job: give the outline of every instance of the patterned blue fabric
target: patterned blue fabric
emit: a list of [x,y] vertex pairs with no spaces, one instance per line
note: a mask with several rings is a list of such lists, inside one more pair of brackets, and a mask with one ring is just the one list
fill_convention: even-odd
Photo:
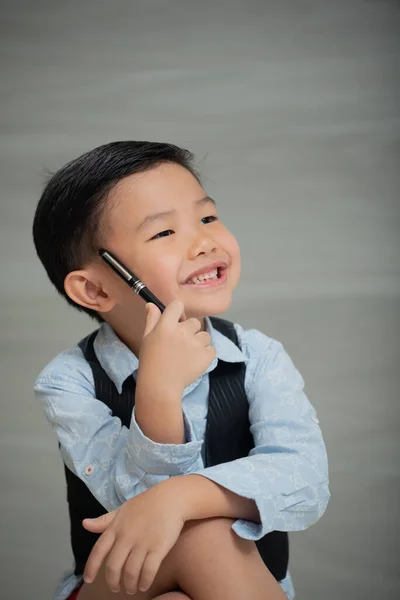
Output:
[[[61,445],[60,454],[68,468],[82,479],[102,505],[111,511],[128,499],[171,476],[197,473],[205,476],[237,494],[255,500],[261,517],[261,524],[238,519],[232,527],[243,538],[257,540],[272,530],[293,531],[304,530],[317,521],[325,511],[329,498],[327,455],[316,412],[303,391],[304,381],[281,343],[255,330],[245,330],[235,323],[241,350],[212,326],[211,321],[206,318],[206,326],[216,350],[216,358],[204,374],[184,390],[182,405],[187,437],[185,444],[159,444],[146,437],[137,424],[133,413],[130,429],[122,426],[119,418],[112,416],[108,407],[95,398],[92,371],[78,346],[62,352],[47,365],[35,382],[35,392]],[[207,414],[209,383],[208,373],[216,367],[218,359],[230,362],[246,361],[245,388],[249,403],[249,417],[255,445],[249,456],[229,463],[204,468],[204,438]],[[120,340],[109,325],[102,323],[94,343],[94,348],[100,363],[120,393],[125,379],[132,374],[136,378],[139,363],[137,357]],[[55,600],[64,600],[82,580],[70,571],[65,574],[55,594]],[[290,600],[295,596],[289,572],[281,585]]]

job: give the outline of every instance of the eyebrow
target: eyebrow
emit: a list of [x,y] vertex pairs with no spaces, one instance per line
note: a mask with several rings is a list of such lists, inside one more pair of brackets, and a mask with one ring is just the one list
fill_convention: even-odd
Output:
[[[138,226],[136,229],[136,233],[147,226],[152,223],[156,220],[163,219],[174,214],[178,212],[175,208],[174,210],[160,212],[156,213],[146,216],[142,222]],[[195,201],[194,204],[196,206],[203,206],[209,203],[213,204],[214,208],[216,206],[216,202],[210,196],[206,196],[202,198]]]

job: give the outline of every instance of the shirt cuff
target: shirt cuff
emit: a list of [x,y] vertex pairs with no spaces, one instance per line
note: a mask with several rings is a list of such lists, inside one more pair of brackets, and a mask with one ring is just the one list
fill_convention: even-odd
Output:
[[195,473],[203,476],[244,498],[253,500],[256,504],[259,514],[261,523],[257,523],[243,519],[238,519],[233,523],[232,528],[238,536],[248,540],[257,541],[273,530],[273,518],[276,510],[272,498],[263,498],[262,493],[257,493],[254,489],[254,482],[237,477],[235,471],[231,468],[233,464],[224,464],[201,469]]
[[243,538],[248,540],[257,541],[266,535],[263,530],[263,525],[250,521],[239,519],[232,525],[232,528],[239,537]]
[[171,476],[176,475],[181,475],[190,473],[201,465],[201,453],[202,441],[195,441],[192,428],[184,413],[185,438],[188,440],[186,444],[164,444],[158,443],[145,436],[137,423],[135,416],[135,410],[133,410],[130,428],[130,442],[127,446],[127,450],[134,462],[145,472],[150,474],[167,475]]

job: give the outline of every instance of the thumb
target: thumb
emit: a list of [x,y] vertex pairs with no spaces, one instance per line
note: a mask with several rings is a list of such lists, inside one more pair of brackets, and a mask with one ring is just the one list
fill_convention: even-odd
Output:
[[102,533],[113,521],[119,509],[117,509],[109,513],[104,514],[97,518],[87,518],[82,521],[83,527],[89,531],[96,533]]
[[161,312],[155,304],[151,303],[146,303],[146,320],[144,332],[143,337],[147,336],[155,327],[159,320],[161,316]]

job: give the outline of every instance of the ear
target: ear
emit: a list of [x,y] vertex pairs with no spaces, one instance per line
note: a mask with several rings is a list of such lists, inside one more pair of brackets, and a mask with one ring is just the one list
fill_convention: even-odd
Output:
[[67,295],[76,303],[82,306],[97,312],[108,312],[116,305],[116,300],[108,295],[104,288],[103,283],[96,272],[89,268],[71,272],[66,277],[64,281],[64,288]]

